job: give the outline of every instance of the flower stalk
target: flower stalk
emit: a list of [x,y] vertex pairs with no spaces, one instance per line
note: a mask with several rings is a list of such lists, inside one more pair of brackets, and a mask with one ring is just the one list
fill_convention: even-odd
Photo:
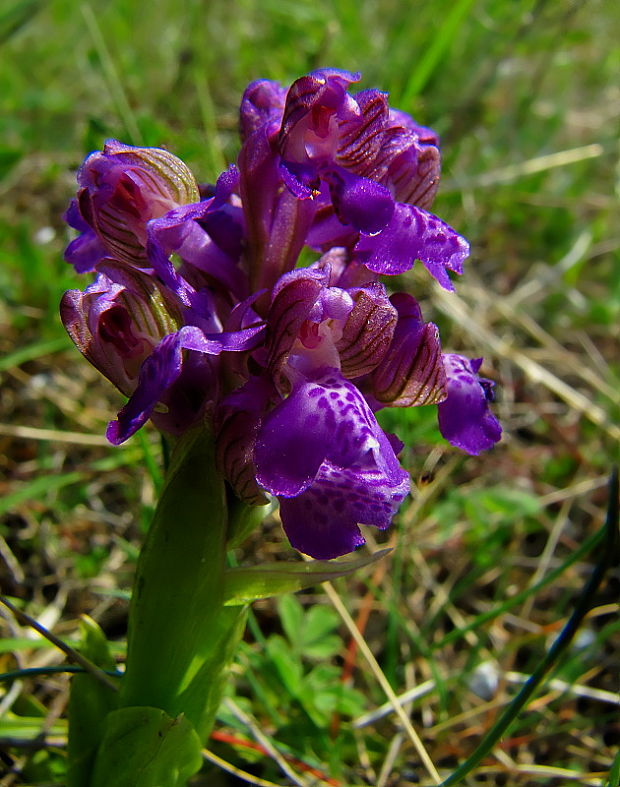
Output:
[[[173,453],[166,483],[138,561],[130,609],[126,669],[121,684],[118,708],[107,716],[90,786],[130,783],[135,765],[128,757],[119,756],[118,731],[128,726],[127,734],[134,735],[136,728],[140,730],[140,747],[148,757],[162,730],[183,736],[194,752],[208,738],[226,681],[226,669],[244,629],[247,606],[223,606],[223,595],[228,519],[224,483],[215,468],[212,436],[203,429],[195,429],[180,440]],[[172,774],[177,754],[165,753]],[[139,781],[142,787],[161,787],[159,782]],[[133,748],[126,740],[120,752]],[[184,725],[181,732],[172,723]]]
[[245,609],[241,607],[222,607],[228,519],[224,483],[214,466],[213,442],[210,435],[199,429],[183,438],[173,454],[167,481],[138,562],[130,611],[126,670],[122,685],[120,706],[150,705],[164,709],[172,718],[184,712],[203,740],[208,735],[220,700],[222,680],[220,673],[228,662],[243,627]]

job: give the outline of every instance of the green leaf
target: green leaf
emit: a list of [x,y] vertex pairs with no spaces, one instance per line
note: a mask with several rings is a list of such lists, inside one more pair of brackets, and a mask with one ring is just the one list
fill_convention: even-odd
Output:
[[89,787],[154,787],[185,787],[188,779],[200,769],[202,763],[200,739],[190,722],[183,715],[173,719],[160,709],[147,707],[125,707],[110,714],[107,718],[100,753],[97,758]]
[[270,503],[266,505],[255,506],[251,506],[241,501],[237,498],[231,495],[228,503],[229,509],[229,516],[227,538],[227,545],[228,549],[233,549],[242,544],[245,539],[262,523],[264,519],[273,509],[274,505]]
[[301,687],[301,683],[303,676],[303,671],[301,663],[286,641],[281,637],[277,635],[273,635],[267,640],[266,649],[269,659],[275,668],[287,692],[293,697],[297,697]]
[[612,764],[607,781],[605,783],[605,787],[619,787],[620,781],[620,750],[616,755]]
[[314,561],[294,563],[286,562],[269,563],[251,568],[229,568],[224,572],[224,605],[231,606],[245,604],[256,600],[303,589],[350,574],[359,569],[375,562],[385,556],[391,550],[387,549],[355,559],[344,561]]
[[64,739],[67,734],[67,725],[65,719],[57,719],[51,725],[47,724],[45,718],[29,716],[19,716],[11,714],[0,718],[0,740],[10,740],[27,744],[33,742],[45,735],[49,738],[57,738]]
[[[108,713],[117,707],[118,694],[97,680],[93,675],[85,673],[72,677],[69,707],[69,733],[67,787],[88,787],[97,751],[103,732],[105,719]],[[114,669],[115,663],[110,651],[104,634],[96,622],[84,615],[81,621],[82,644],[78,649],[89,660],[104,669]]]
[[45,4],[45,0],[20,0],[5,7],[0,14],[0,44],[5,43],[30,21]]
[[339,637],[332,634],[339,624],[339,618],[337,614],[332,608],[321,605],[314,605],[305,612],[298,600],[292,595],[285,595],[279,600],[278,611],[285,633],[295,652],[304,658],[319,659],[327,658],[337,653],[341,647],[341,641]]
[[[324,720],[318,724],[322,726],[328,723],[330,718],[334,712],[352,717],[361,714],[366,706],[366,699],[359,691],[342,683],[340,670],[331,665],[321,664],[316,667],[305,677],[303,686],[304,706],[311,718],[316,719],[319,714],[323,714]],[[311,711],[309,706],[311,702],[314,707]]]
[[313,606],[307,611],[304,623],[302,643],[302,653],[305,657],[313,659],[322,659],[327,658],[338,653],[342,646],[341,638],[333,633],[339,624],[339,617],[333,608],[318,604]]
[[[3,146],[0,149],[0,180],[4,179],[13,166],[22,158],[22,152],[16,149]],[[0,30],[1,28],[1,21],[0,23]]]
[[290,643],[296,648],[303,634],[304,628],[304,611],[302,605],[294,595],[288,594],[279,599],[278,606],[278,613],[285,633]]

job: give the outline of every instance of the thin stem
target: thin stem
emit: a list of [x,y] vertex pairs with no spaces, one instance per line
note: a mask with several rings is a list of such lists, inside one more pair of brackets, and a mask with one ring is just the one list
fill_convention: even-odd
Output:
[[[86,674],[89,672],[84,667],[76,665],[65,665],[61,666],[54,666],[40,667],[24,668],[7,672],[0,674],[0,683],[32,677],[42,676],[54,674]],[[112,677],[121,678],[123,674],[122,672],[109,670],[101,670],[103,673]]]
[[80,665],[83,669],[108,688],[114,691],[118,691],[118,687],[116,683],[109,679],[106,673],[94,664],[53,634],[33,618],[16,607],[9,601],[4,596],[0,596],[0,602],[6,606],[20,623],[33,629],[67,655],[70,660]]

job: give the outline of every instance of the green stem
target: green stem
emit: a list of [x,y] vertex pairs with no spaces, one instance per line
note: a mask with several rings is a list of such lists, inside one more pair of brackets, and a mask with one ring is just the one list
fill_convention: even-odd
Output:
[[104,707],[102,701],[85,710],[77,695],[73,741],[79,741],[79,727],[94,727],[96,732],[94,751],[88,750],[83,757],[76,749],[69,766],[72,787],[181,787],[202,767],[201,751],[213,725],[225,684],[227,667],[245,626],[246,606],[224,606],[224,579],[228,517],[224,484],[215,467],[212,435],[198,430],[181,438],[172,455],[165,485],[138,561],[130,608],[126,668],[119,693]]
[[138,562],[130,610],[126,672],[122,682],[120,706],[148,706],[163,709],[172,719],[183,713],[193,725],[201,739],[205,740],[211,729],[224,685],[224,672],[245,624],[245,608],[222,607],[228,520],[224,484],[214,465],[213,441],[210,435],[200,432],[188,436],[175,448],[165,486]]

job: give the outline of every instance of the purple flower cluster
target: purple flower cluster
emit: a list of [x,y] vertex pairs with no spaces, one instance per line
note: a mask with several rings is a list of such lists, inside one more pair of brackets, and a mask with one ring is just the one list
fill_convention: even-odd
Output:
[[[489,409],[493,384],[477,376],[482,361],[442,352],[437,327],[424,321],[417,300],[404,292],[389,296],[379,276],[403,273],[419,259],[444,289],[454,289],[448,272],[460,273],[470,248],[465,240],[429,211],[439,181],[440,159],[437,136],[390,106],[379,90],[348,91],[360,75],[321,69],[297,80],[287,89],[265,79],[250,84],[242,99],[240,117],[242,145],[237,164],[228,168],[213,187],[200,189],[187,165],[163,149],[133,147],[111,140],[85,160],[78,174],[79,191],[65,218],[80,234],[67,248],[66,258],[78,272],[95,272],[95,281],[83,291],[67,291],[60,306],[63,321],[76,346],[129,400],[106,430],[112,444],[124,442],[150,418],[159,429],[176,436],[207,417],[215,428],[218,466],[238,497],[253,504],[265,502],[265,493],[279,497],[283,526],[294,548],[318,559],[343,555],[364,542],[357,524],[386,528],[409,489],[409,479],[396,458],[402,444],[379,427],[374,413],[386,406],[438,405],[439,428],[447,441],[474,455],[500,440],[501,428]],[[303,248],[315,251],[316,260],[306,267],[297,267]]]

